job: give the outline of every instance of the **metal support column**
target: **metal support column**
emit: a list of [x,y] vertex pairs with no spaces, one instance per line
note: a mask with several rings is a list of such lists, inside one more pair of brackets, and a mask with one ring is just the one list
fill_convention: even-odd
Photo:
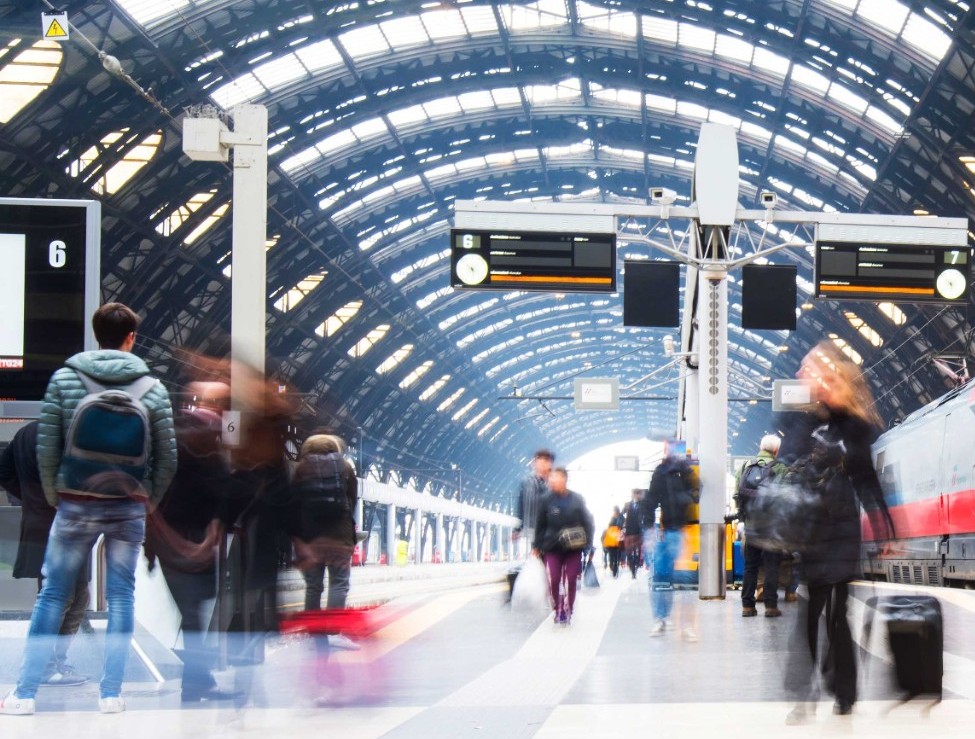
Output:
[[446,539],[444,525],[444,515],[441,513],[436,514],[434,538],[435,561],[437,560],[436,553],[439,552],[439,562],[447,562],[446,552],[447,554]]
[[701,340],[699,345],[698,408],[699,417],[708,421],[699,425],[699,450],[701,487],[700,510],[700,540],[699,595],[701,599],[721,599],[725,598],[724,543],[725,526],[728,389],[727,318],[728,310],[727,281],[723,275],[717,280],[709,273],[703,273],[699,280],[699,327]]
[[397,522],[396,507],[391,503],[387,505],[386,532],[386,552],[388,565],[394,565],[396,560],[397,535],[396,530]]
[[246,394],[254,373],[263,379],[266,353],[265,348],[267,288],[266,269],[267,169],[268,113],[266,107],[259,105],[238,105],[232,110],[234,129],[232,136],[228,136],[234,148],[233,167],[231,310],[232,359],[231,390],[236,408],[248,407]]
[[414,511],[413,541],[414,553],[414,563],[419,564],[423,562],[423,554],[422,550],[423,538],[422,534],[425,521],[425,517],[422,510],[418,509]]

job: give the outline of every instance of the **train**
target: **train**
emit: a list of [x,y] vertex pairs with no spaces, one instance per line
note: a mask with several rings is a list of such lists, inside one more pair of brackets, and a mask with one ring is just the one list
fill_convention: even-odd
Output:
[[894,523],[895,540],[887,553],[873,541],[869,524],[864,525],[864,572],[867,577],[899,583],[975,588],[975,381],[969,381],[919,409],[879,437],[873,446],[874,461]]

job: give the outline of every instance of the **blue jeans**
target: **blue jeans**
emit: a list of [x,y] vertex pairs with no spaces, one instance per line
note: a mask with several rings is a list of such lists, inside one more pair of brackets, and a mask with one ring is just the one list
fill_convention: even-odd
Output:
[[661,620],[667,619],[671,613],[673,605],[673,591],[672,587],[675,562],[680,546],[682,535],[680,530],[664,530],[654,547],[654,560],[651,575],[652,580],[650,591],[652,609],[656,619]]
[[16,688],[16,696],[23,698],[34,698],[60,629],[66,603],[73,593],[78,575],[99,535],[104,534],[107,565],[106,590],[109,612],[106,636],[104,671],[100,687],[101,698],[119,696],[134,625],[135,570],[145,533],[145,505],[134,501],[101,501],[81,502],[62,500],[53,523],[42,570],[44,583],[33,610],[20,676]]

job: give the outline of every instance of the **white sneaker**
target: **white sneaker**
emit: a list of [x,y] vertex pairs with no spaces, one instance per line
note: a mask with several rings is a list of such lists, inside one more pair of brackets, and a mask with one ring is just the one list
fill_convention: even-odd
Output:
[[347,637],[341,634],[337,634],[328,636],[328,642],[330,647],[338,650],[357,651],[362,649],[361,645],[353,641]]
[[658,637],[663,635],[665,628],[665,624],[664,620],[657,620],[654,624],[650,631],[650,637]]
[[699,641],[698,635],[694,629],[690,627],[688,627],[683,630],[682,636],[684,641],[692,643],[695,643]]
[[125,701],[119,696],[99,698],[99,709],[102,714],[122,713],[125,709]]
[[14,691],[10,691],[0,702],[0,714],[13,715],[33,715],[35,712],[35,699],[31,698],[20,698],[15,695]]

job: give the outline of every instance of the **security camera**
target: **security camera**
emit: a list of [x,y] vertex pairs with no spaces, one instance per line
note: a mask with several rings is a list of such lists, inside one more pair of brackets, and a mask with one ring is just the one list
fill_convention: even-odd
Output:
[[677,196],[676,192],[667,188],[660,187],[650,188],[650,194],[651,202],[656,204],[665,205],[673,204],[676,200]]
[[766,191],[762,191],[760,194],[760,200],[763,206],[767,209],[773,209],[777,206],[778,198],[776,192]]

